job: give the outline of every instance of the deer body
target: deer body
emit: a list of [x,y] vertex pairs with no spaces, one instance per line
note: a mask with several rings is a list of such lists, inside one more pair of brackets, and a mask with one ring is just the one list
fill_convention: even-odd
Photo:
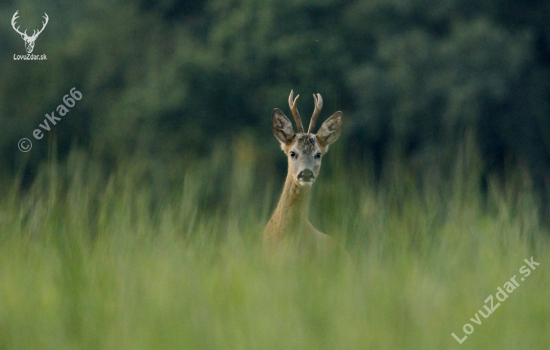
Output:
[[330,241],[330,237],[314,228],[308,219],[310,194],[311,188],[302,188],[295,183],[290,176],[287,176],[282,194],[277,207],[266,227],[264,234],[264,246],[269,247],[277,246],[283,243],[294,243],[303,248],[315,251],[326,250]]
[[292,91],[289,97],[289,103],[299,131],[295,134],[291,122],[279,109],[275,109],[272,116],[272,131],[281,144],[282,149],[288,157],[288,171],[281,197],[275,210],[264,231],[263,243],[265,247],[269,249],[291,244],[302,250],[315,254],[322,254],[331,249],[333,245],[331,238],[327,235],[317,230],[308,220],[310,195],[313,184],[320,171],[321,163],[321,158],[328,150],[329,145],[336,141],[341,132],[342,118],[342,112],[335,112],[321,127],[317,134],[312,133],[317,118],[322,107],[322,99],[320,95],[315,96],[315,109],[310,124],[308,132],[304,132],[300,117],[296,107],[298,96],[294,100]]

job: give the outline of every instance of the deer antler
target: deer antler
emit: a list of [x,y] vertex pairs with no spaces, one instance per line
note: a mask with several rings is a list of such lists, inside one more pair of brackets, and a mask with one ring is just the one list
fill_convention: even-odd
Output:
[[317,95],[313,94],[313,95],[315,102],[315,106],[314,111],[311,118],[308,130],[308,133],[312,133],[314,130],[315,124],[318,117],[323,106],[323,101],[321,95],[318,93]]
[[45,28],[49,20],[49,18],[45,12],[45,15],[43,17],[45,20],[45,22],[42,22],[43,26],[37,33],[35,29],[33,32],[32,38],[36,38]]
[[295,99],[293,96],[293,90],[291,90],[291,92],[289,96],[289,105],[292,113],[296,122],[298,131],[299,132],[303,133],[304,131],[303,125],[298,111],[297,108],[297,101],[299,97],[299,95],[297,95]]
[[19,31],[19,25],[16,29],[16,21],[18,17],[18,9],[14,15],[13,15],[11,23],[14,30],[22,36],[27,36],[26,31],[26,29],[24,33],[23,33]]
[[13,29],[23,37],[30,38],[28,39],[33,39],[37,37],[45,28],[49,20],[49,18],[46,13],[43,17],[45,20],[45,22],[42,22],[43,26],[38,32],[35,30],[33,31],[33,35],[29,37],[26,33],[27,30],[24,32],[19,31],[20,26],[19,25],[16,29],[16,22],[17,18],[19,18],[18,14],[18,10],[17,10],[13,17],[11,22]]

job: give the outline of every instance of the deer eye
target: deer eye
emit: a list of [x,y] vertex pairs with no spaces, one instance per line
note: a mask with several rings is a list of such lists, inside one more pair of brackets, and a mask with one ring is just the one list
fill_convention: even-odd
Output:
[[316,159],[320,159],[321,157],[321,153],[316,153],[318,154],[315,154],[314,158]]
[[293,151],[292,151],[288,154],[290,154],[291,158],[296,158],[297,156],[295,152]]

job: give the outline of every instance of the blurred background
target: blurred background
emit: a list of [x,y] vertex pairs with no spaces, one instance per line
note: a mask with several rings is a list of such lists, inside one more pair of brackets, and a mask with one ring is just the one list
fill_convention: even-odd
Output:
[[[299,108],[307,124],[313,108],[312,93],[321,93],[325,102],[321,120],[338,110],[342,110],[346,121],[343,136],[336,147],[343,165],[360,163],[372,170],[372,181],[379,181],[396,158],[418,179],[429,177],[446,178],[452,173],[460,147],[470,142],[478,158],[475,177],[481,191],[486,190],[488,178],[503,179],[508,169],[522,169],[545,204],[550,194],[550,72],[550,6],[547,1],[491,0],[478,1],[318,0],[261,1],[247,0],[80,1],[48,0],[37,2],[12,0],[0,4],[0,53],[0,176],[8,180],[18,177],[23,188],[33,182],[41,164],[54,155],[61,163],[76,150],[98,163],[107,174],[125,159],[139,159],[160,182],[199,159],[208,159],[217,150],[228,150],[239,162],[260,162],[259,175],[284,174],[287,165],[270,130],[270,115],[275,106],[288,113],[287,97],[291,89],[302,95]],[[9,24],[16,9],[19,13],[18,25],[31,31],[40,28],[44,11],[51,20],[37,39],[33,54],[47,54],[47,61],[15,61],[13,54],[24,54],[24,42]],[[32,132],[75,86],[84,96],[41,141],[33,138]],[[30,153],[19,152],[16,142],[25,136],[34,142]]]
[[[454,349],[468,333],[467,346],[483,349],[547,349],[550,342],[550,248],[550,1],[535,0],[179,0],[80,0],[3,0],[0,7],[0,349],[182,349],[286,349]],[[309,220],[349,252],[353,266],[336,256],[324,261],[288,260],[281,268],[267,261],[261,249],[261,234],[278,200],[288,163],[271,131],[271,111],[280,107],[289,117],[288,97],[291,90],[300,95],[299,109],[306,126],[314,107],[312,93],[320,93],[325,103],[318,125],[338,109],[344,113],[344,128],[341,138],[330,148],[312,192]],[[526,258],[542,264],[490,318],[468,326],[492,295],[522,267]],[[33,54],[48,56],[44,61],[13,60],[26,52],[24,42],[10,24],[16,10],[21,31],[41,28],[45,12],[50,22],[36,40]],[[74,87],[83,95],[63,117],[57,108]],[[46,131],[39,127],[53,111],[60,119]],[[19,139],[30,138],[33,148],[25,154],[17,148]],[[33,130],[42,129],[43,139],[34,138]]]

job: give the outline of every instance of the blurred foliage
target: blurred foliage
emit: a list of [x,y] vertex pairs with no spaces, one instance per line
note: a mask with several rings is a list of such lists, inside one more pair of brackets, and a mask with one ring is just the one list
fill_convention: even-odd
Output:
[[[538,224],[550,216],[540,212],[538,194],[550,200],[550,47],[549,4],[533,0],[373,0],[365,1],[321,0],[91,1],[46,0],[39,2],[8,0],[0,5],[0,197],[0,348],[110,348],[123,349],[192,347],[211,349],[236,348],[443,348],[488,295],[512,275],[529,255],[548,265],[548,229]],[[280,268],[267,265],[259,248],[260,234],[277,200],[284,176],[274,176],[286,163],[270,130],[270,116],[275,106],[288,112],[287,97],[291,89],[301,94],[300,109],[306,122],[313,109],[312,92],[324,95],[323,117],[342,109],[345,127],[342,138],[332,147],[312,195],[310,220],[348,249],[358,269],[352,273],[335,261],[306,263]],[[539,349],[548,342],[548,269],[542,269],[517,292],[484,329],[467,340],[475,347]],[[13,61],[13,54],[24,54],[24,43],[8,24],[17,9],[21,28],[39,28],[44,11],[51,20],[36,42],[34,54],[47,54],[48,61]],[[34,140],[32,132],[75,86],[84,96],[41,140]],[[18,152],[17,141],[25,136],[35,143],[29,153]]]
[[[260,177],[264,161],[249,157],[239,139],[230,150],[217,148],[212,155],[185,168],[175,162],[168,173],[158,174],[152,164],[134,157],[123,161],[104,179],[104,169],[86,153],[72,151],[62,164],[53,161],[43,164],[33,184],[23,193],[14,185],[0,197],[0,346],[1,350],[24,349],[304,349],[453,349],[452,331],[462,338],[462,326],[482,308],[485,300],[514,275],[521,286],[479,327],[467,340],[467,346],[477,349],[544,350],[550,341],[549,325],[550,252],[549,229],[539,226],[531,185],[518,174],[502,192],[497,181],[490,181],[487,197],[471,184],[478,174],[480,161],[471,142],[461,145],[452,179],[448,183],[440,178],[418,187],[409,168],[396,160],[383,176],[383,186],[375,186],[370,165],[354,163],[352,170],[342,162],[338,148],[326,158],[311,201],[310,220],[349,250],[353,268],[336,254],[324,259],[299,259],[292,250],[282,259],[268,259],[261,247],[261,233],[275,203],[272,189]],[[529,257],[540,264],[525,281],[518,271]],[[157,186],[160,177],[173,181],[173,187]]]
[[[494,0],[476,1],[318,0],[262,1],[258,0],[156,1],[82,1],[77,4],[64,0],[48,0],[37,3],[14,0],[0,4],[2,54],[0,92],[0,155],[4,170],[11,175],[18,164],[27,164],[32,171],[44,159],[53,141],[64,157],[73,145],[110,161],[136,154],[166,163],[206,155],[238,138],[247,137],[256,154],[269,156],[278,150],[270,131],[270,114],[274,107],[287,109],[286,97],[291,89],[303,95],[300,106],[306,121],[313,108],[311,93],[320,92],[325,100],[325,115],[343,109],[345,119],[344,148],[352,154],[373,160],[376,169],[382,169],[395,152],[406,155],[421,169],[453,163],[459,142],[471,131],[479,142],[486,171],[503,171],[510,162],[529,168],[538,186],[549,189],[550,143],[549,100],[550,30],[546,22],[550,15],[550,7],[542,1]],[[28,136],[74,85],[85,95],[62,121],[26,155],[17,151],[17,140]],[[14,12],[20,10],[19,24],[27,28],[39,27],[43,11],[51,17],[47,29],[40,35],[34,53],[48,55],[47,62],[13,61],[11,55],[24,53],[23,42],[8,24]]]

